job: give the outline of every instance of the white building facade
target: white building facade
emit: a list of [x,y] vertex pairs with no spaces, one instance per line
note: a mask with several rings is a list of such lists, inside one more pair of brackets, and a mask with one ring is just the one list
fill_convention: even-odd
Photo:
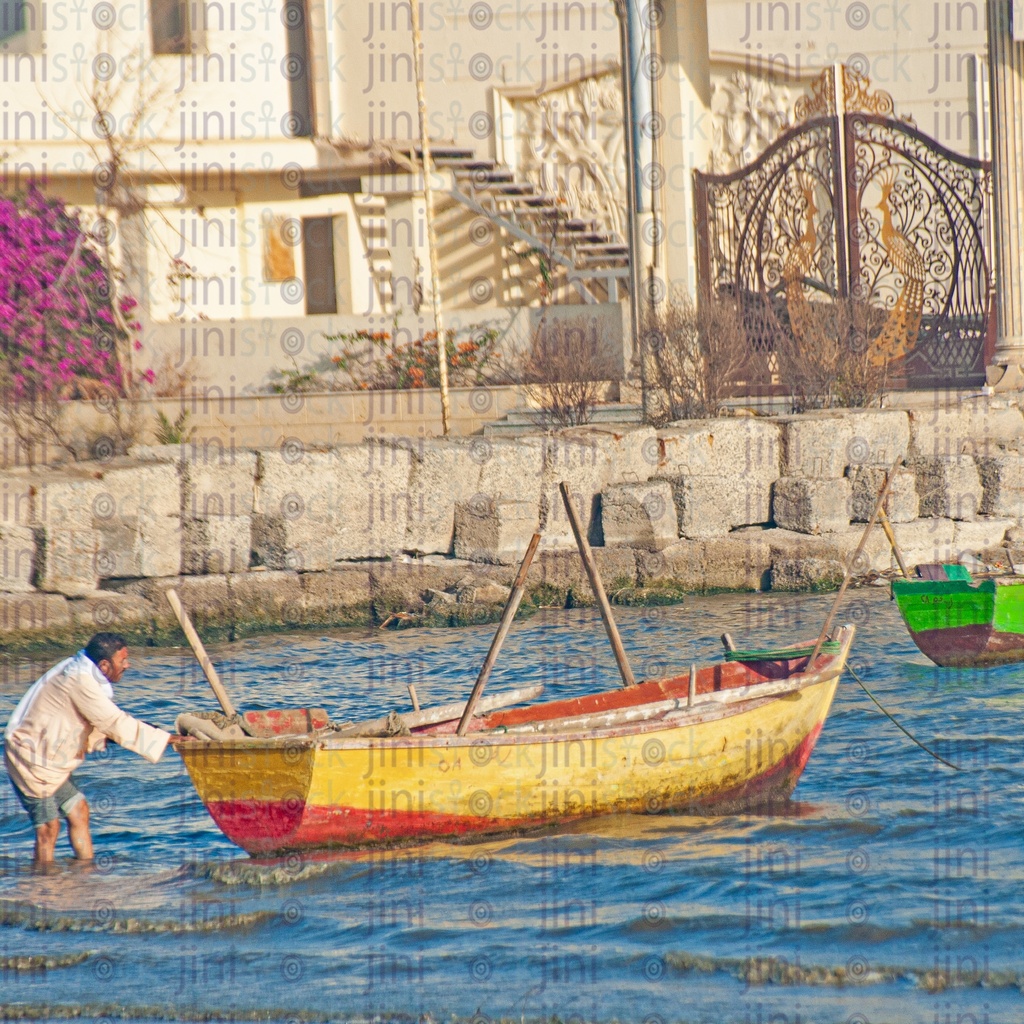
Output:
[[[222,358],[221,366],[251,384],[295,353],[278,342],[290,323],[325,334],[409,318],[412,331],[431,328],[426,223],[416,152],[419,137],[410,10],[407,0],[123,0],[80,5],[66,0],[0,0],[0,188],[9,192],[34,183],[99,217],[154,345],[170,344],[187,327],[193,356]],[[429,133],[438,159],[433,177],[442,299],[456,326],[498,319],[510,310],[549,302],[613,304],[626,301],[627,185],[620,64],[620,21],[612,0],[428,0],[420,6]],[[638,128],[648,156],[638,167],[640,261],[669,290],[695,291],[692,169],[732,169],[753,158],[792,117],[793,103],[825,65],[847,61],[895,96],[897,109],[952,149],[985,155],[984,4],[946,0],[927,5],[891,0],[827,5],[817,0],[681,0],[647,8],[638,78],[649,96],[649,118]]]

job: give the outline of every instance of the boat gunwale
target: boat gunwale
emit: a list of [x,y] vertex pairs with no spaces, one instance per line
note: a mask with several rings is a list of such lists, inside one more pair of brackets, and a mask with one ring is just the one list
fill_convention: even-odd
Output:
[[[563,731],[519,731],[517,726],[506,731],[482,730],[465,735],[426,732],[391,736],[340,736],[329,728],[312,733],[260,738],[240,738],[223,741],[174,736],[170,741],[180,755],[213,751],[225,753],[283,749],[287,755],[299,756],[306,751],[362,750],[383,745],[395,749],[437,748],[441,749],[530,744],[605,738],[699,725],[742,714],[839,677],[844,671],[856,628],[848,623],[835,632],[842,645],[839,652],[829,656],[822,666],[813,672],[796,672],[781,679],[769,679],[757,684],[703,694],[691,706],[679,705],[682,698],[669,699],[664,714],[644,720],[587,728],[566,727]],[[635,707],[661,702],[652,700],[638,703]],[[764,693],[766,686],[779,688]]]
[[893,596],[898,600],[900,595],[913,596],[925,593],[942,593],[965,594],[994,593],[997,589],[1024,586],[1024,575],[1012,575],[1006,574],[988,576],[974,575],[971,580],[932,580],[905,578],[892,579],[890,584]]
[[[894,596],[903,593],[912,596],[924,593],[943,593],[966,594],[994,593],[997,585],[1005,581],[1002,577],[976,577],[969,580],[935,580],[913,579],[892,579],[891,585]],[[1024,578],[1006,578],[1005,582],[1024,584]]]

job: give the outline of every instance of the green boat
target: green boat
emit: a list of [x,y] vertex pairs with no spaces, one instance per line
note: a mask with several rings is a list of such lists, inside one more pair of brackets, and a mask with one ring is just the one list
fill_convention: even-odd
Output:
[[974,579],[965,567],[958,565],[922,565],[917,568],[919,579],[894,580],[892,586],[893,596],[915,644],[932,662],[944,667],[990,666],[1024,661],[1024,578],[1005,577]]

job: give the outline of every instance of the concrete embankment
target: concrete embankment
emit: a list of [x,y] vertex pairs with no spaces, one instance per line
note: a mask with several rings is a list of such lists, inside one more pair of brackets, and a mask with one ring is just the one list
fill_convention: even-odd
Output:
[[[72,643],[100,628],[118,629],[140,643],[181,642],[163,591],[175,585],[204,635],[233,637],[265,629],[396,622],[463,623],[495,618],[531,534],[540,526],[544,539],[531,575],[527,608],[592,602],[557,488],[564,479],[576,499],[608,591],[621,603],[678,601],[685,592],[834,588],[860,537],[887,468],[899,462],[888,511],[908,564],[975,558],[1007,566],[1024,564],[1024,415],[1014,405],[981,399],[925,409],[836,411],[789,416],[684,421],[665,427],[582,427],[509,439],[376,437],[357,444],[315,448],[292,439],[268,450],[241,450],[214,444],[147,447],[108,462],[0,472],[0,644],[9,649]],[[872,535],[856,570],[861,575],[889,570],[896,564],[880,529]]]

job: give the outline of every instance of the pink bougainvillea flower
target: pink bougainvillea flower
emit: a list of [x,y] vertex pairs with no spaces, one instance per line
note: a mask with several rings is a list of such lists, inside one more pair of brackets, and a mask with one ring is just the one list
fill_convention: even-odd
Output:
[[125,317],[139,305],[132,295],[117,295],[104,263],[89,241],[81,245],[82,229],[78,213],[31,187],[25,194],[0,196],[0,379],[6,378],[16,396],[33,400],[66,396],[68,383],[78,377],[88,378],[121,389],[127,376],[117,359],[118,345],[95,346],[92,339],[103,333],[131,342],[135,351],[143,346],[132,336],[141,326],[135,321],[118,328],[111,303],[116,300]]

